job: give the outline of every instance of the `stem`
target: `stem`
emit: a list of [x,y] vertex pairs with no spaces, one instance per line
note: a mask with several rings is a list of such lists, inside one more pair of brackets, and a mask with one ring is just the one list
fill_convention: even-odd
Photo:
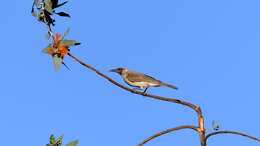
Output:
[[46,25],[48,32],[51,36],[52,37],[53,37],[53,33],[52,32],[49,25],[48,25],[45,15],[44,16],[44,22]]
[[254,140],[259,141],[260,141],[260,139],[250,136],[246,134],[241,133],[232,131],[217,131],[219,132],[215,132],[208,134],[205,138],[206,142],[208,138],[214,135],[221,134],[234,134],[242,136],[247,137]]
[[[45,11],[44,13],[43,20],[46,25],[48,32],[51,36],[52,38],[53,36],[53,34],[49,25],[48,24],[45,14]],[[45,10],[43,9],[46,9],[44,7],[44,3],[40,3],[41,7],[41,9]],[[35,1],[34,2],[35,4]]]
[[199,121],[199,126],[198,130],[200,137],[201,146],[206,146],[205,130],[204,125],[204,120],[201,109],[200,108],[199,106],[198,108],[198,121],[199,119],[198,123]]
[[185,129],[192,129],[196,131],[197,131],[197,127],[193,126],[185,125],[187,126],[181,126],[169,129],[156,134],[150,137],[139,144],[138,145],[138,146],[142,146],[144,144],[155,138],[167,133],[178,130]]

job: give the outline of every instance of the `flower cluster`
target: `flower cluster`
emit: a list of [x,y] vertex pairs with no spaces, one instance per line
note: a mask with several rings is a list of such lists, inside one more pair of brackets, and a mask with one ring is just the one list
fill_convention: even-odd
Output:
[[[32,8],[32,12],[33,16],[37,16],[38,14],[38,20],[46,24],[48,29],[48,34],[47,38],[52,37],[53,41],[53,42],[48,45],[42,52],[46,54],[48,54],[52,56],[56,71],[59,69],[61,64],[63,64],[68,68],[64,62],[63,61],[64,58],[66,54],[70,51],[69,47],[81,44],[79,43],[78,43],[74,40],[67,40],[63,38],[68,35],[70,29],[69,28],[63,36],[61,34],[57,33],[55,38],[52,32],[50,27],[55,25],[54,24],[55,20],[51,17],[51,15],[56,14],[61,16],[70,17],[70,15],[66,13],[62,12],[56,13],[54,9],[59,7],[67,3],[67,1],[64,2],[60,4],[58,4],[58,0],[42,0],[41,2],[38,0],[34,0],[34,2]],[[39,11],[39,13],[35,12],[34,7],[36,6]]]
[[65,40],[64,37],[67,33],[62,37],[62,35],[58,33],[56,34],[56,38],[53,36],[52,35],[53,42],[50,44],[42,51],[43,53],[51,55],[53,59],[56,71],[59,69],[61,64],[64,64],[66,66],[63,60],[66,54],[70,51],[69,48],[69,47],[77,45],[80,45],[80,43],[78,43],[74,40]]

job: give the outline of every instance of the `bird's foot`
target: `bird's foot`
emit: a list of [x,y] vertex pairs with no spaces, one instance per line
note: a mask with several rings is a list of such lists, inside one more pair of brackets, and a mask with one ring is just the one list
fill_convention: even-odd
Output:
[[146,93],[146,92],[148,88],[149,87],[145,88],[146,89],[142,92],[145,93]]
[[146,90],[147,92],[148,87],[146,88],[145,89],[142,93],[143,93],[143,96],[147,95]]

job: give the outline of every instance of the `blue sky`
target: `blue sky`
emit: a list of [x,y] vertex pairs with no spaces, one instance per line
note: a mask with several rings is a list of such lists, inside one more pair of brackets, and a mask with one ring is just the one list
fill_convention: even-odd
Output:
[[[71,53],[83,61],[95,67],[120,83],[125,84],[118,75],[108,72],[108,70],[119,67],[123,67],[147,74],[167,83],[180,87],[178,91],[163,87],[149,89],[147,93],[179,99],[201,106],[205,119],[206,128],[211,128],[211,123],[214,119],[220,126],[220,130],[231,130],[245,133],[260,138],[260,119],[258,115],[260,108],[259,76],[260,32],[260,1],[256,0],[247,1],[241,0],[216,0],[212,1],[200,0],[159,0],[141,0],[122,1],[118,0],[72,1],[57,10],[68,12],[72,15],[71,19],[56,17],[56,26],[54,32],[64,33],[70,25],[71,31],[67,39],[74,39],[82,43],[82,45],[71,48]],[[2,1],[1,16],[1,42],[0,111],[0,129],[1,145],[13,146],[18,145],[34,146],[45,145],[51,133],[57,136],[64,134],[64,144],[79,138],[79,146],[131,146],[136,145],[153,134],[175,126],[197,124],[196,114],[188,108],[179,105],[151,99],[129,93],[117,87],[88,69],[82,66],[67,56],[65,60],[71,71],[62,66],[59,72],[55,72],[51,57],[40,52],[51,42],[43,38],[47,31],[45,26],[30,15],[32,1],[14,1]],[[149,142],[146,146],[156,146],[184,145],[200,146],[198,134],[188,129],[164,135]],[[235,135],[219,135],[208,140],[208,146],[230,145],[243,146],[258,146],[259,142]]]

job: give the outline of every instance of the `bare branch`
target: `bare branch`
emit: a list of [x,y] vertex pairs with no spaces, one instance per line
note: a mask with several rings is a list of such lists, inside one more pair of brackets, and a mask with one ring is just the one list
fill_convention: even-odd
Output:
[[239,135],[250,138],[251,139],[258,141],[260,141],[260,139],[241,133],[232,131],[217,131],[219,132],[215,132],[208,134],[205,138],[206,142],[207,140],[210,136],[211,136],[219,134],[234,134]]
[[156,134],[150,137],[144,141],[137,145],[140,146],[141,146],[153,139],[157,137],[173,131],[184,129],[192,129],[196,131],[198,131],[198,128],[194,126],[191,126],[187,125],[185,126],[181,126],[169,129]]
[[94,71],[101,76],[105,78],[109,81],[117,86],[133,93],[138,94],[144,96],[145,96],[156,99],[170,102],[181,104],[189,107],[195,110],[196,112],[201,113],[200,109],[194,105],[190,103],[183,101],[175,99],[167,98],[158,96],[145,93],[134,90],[124,86],[118,83],[102,73],[89,65],[79,60],[75,57],[69,53],[68,54],[68,55],[81,64],[86,67]]
[[106,79],[117,86],[121,88],[131,92],[135,94],[137,94],[148,97],[160,100],[171,102],[179,104],[190,107],[191,108],[196,111],[198,116],[199,128],[196,128],[196,130],[200,135],[201,146],[206,146],[205,139],[205,135],[204,120],[200,107],[198,107],[190,103],[176,99],[167,98],[159,96],[149,94],[137,91],[126,87],[118,83],[102,73],[89,65],[79,60],[75,57],[69,53],[68,54],[68,55],[81,64],[86,67],[94,71],[98,74]]

